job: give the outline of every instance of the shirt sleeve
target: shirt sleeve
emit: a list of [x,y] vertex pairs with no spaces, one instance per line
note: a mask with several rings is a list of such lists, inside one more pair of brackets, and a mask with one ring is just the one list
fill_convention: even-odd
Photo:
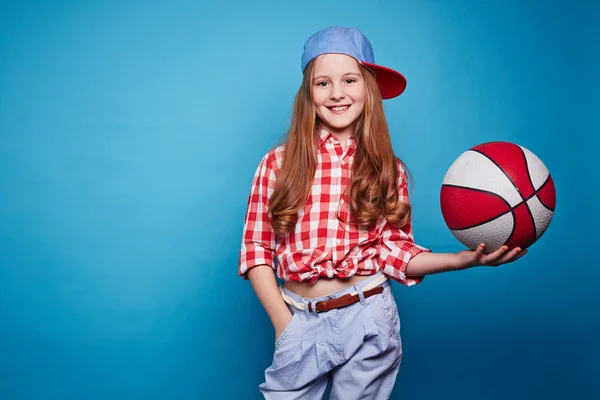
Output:
[[275,258],[276,234],[273,229],[271,221],[268,215],[268,202],[275,186],[275,173],[270,165],[270,157],[268,153],[260,162],[254,176],[248,201],[242,237],[242,244],[239,257],[238,274],[245,279],[247,279],[247,271],[252,268],[259,265],[267,265],[275,270]]
[[[405,272],[409,261],[418,254],[424,251],[429,252],[431,251],[419,245],[414,242],[412,226],[411,221],[401,228],[394,226],[387,221],[382,232],[380,253],[380,257],[383,261],[382,272],[391,278],[407,286],[411,286],[422,282],[424,277],[414,278],[407,278]],[[398,183],[399,200],[405,203],[409,203],[408,194],[408,180],[405,170],[399,164]]]

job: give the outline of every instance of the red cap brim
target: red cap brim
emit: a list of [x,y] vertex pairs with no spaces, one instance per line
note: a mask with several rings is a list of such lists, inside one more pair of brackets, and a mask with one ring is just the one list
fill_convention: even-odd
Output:
[[376,76],[376,79],[379,85],[381,94],[383,99],[388,99],[396,97],[403,93],[407,83],[405,77],[400,73],[392,69],[378,65],[365,62],[361,63],[374,72]]

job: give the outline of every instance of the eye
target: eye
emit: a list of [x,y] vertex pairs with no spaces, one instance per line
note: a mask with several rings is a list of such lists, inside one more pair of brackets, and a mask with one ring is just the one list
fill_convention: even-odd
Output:
[[347,78],[345,81],[346,84],[351,84],[357,81],[355,80],[357,79],[351,78]]
[[319,86],[324,87],[329,83],[325,81],[319,81],[321,82],[317,82],[316,86]]

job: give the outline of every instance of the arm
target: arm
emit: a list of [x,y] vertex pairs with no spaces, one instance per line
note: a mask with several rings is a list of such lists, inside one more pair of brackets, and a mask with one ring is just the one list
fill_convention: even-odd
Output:
[[[456,253],[433,253],[428,249],[414,243],[413,239],[412,224],[410,223],[400,229],[392,226],[388,222],[383,232],[381,254],[384,261],[383,273],[408,286],[420,283],[426,275],[466,269],[476,266],[494,266],[515,261],[528,251],[516,248],[508,252],[508,248],[504,246],[489,254],[483,254],[484,247],[482,243],[475,251],[467,250]],[[399,176],[398,189],[400,201],[408,203],[407,175],[401,163],[398,164]]]
[[273,269],[267,265],[260,265],[252,268],[248,271],[247,275],[256,294],[268,315],[272,323],[275,330],[275,338],[279,337],[291,319],[292,315],[283,300],[273,273]]
[[[424,253],[430,253],[430,250],[415,243],[413,235],[412,222],[409,222],[401,228],[394,226],[387,221],[381,233],[379,250],[380,260],[380,266],[383,273],[406,286],[412,286],[421,283],[424,277],[417,274],[419,268],[415,269],[409,277],[407,271],[408,265],[416,257]],[[398,177],[398,191],[399,201],[409,204],[408,177],[402,163],[397,159]]]
[[465,250],[458,253],[430,253],[422,252],[413,257],[408,263],[405,273],[407,277],[420,277],[432,274],[466,269],[476,266],[495,266],[507,263],[512,262],[523,256],[528,250],[522,250],[518,247],[508,252],[508,246],[503,246],[499,249],[489,254],[484,254],[484,245],[481,243],[475,251]]
[[240,253],[238,271],[239,275],[249,280],[259,300],[270,318],[276,333],[276,339],[281,334],[291,319],[291,314],[280,294],[274,274],[275,266],[274,262],[276,243],[276,234],[273,230],[268,213],[268,201],[275,185],[275,174],[271,166],[270,158],[267,154],[260,162],[254,177],[248,203],[242,238],[242,245]]

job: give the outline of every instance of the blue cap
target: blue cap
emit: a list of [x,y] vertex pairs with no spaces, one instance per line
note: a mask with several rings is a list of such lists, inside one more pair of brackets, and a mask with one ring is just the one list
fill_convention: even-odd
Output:
[[369,40],[358,29],[339,26],[333,26],[317,32],[308,38],[304,46],[304,52],[301,59],[301,67],[303,74],[308,63],[317,56],[330,53],[343,54],[353,57],[363,65],[372,71],[375,75],[381,91],[382,98],[387,99],[395,97],[401,94],[404,90],[406,86],[406,80],[403,75],[394,70],[375,64],[374,54],[372,46]]

